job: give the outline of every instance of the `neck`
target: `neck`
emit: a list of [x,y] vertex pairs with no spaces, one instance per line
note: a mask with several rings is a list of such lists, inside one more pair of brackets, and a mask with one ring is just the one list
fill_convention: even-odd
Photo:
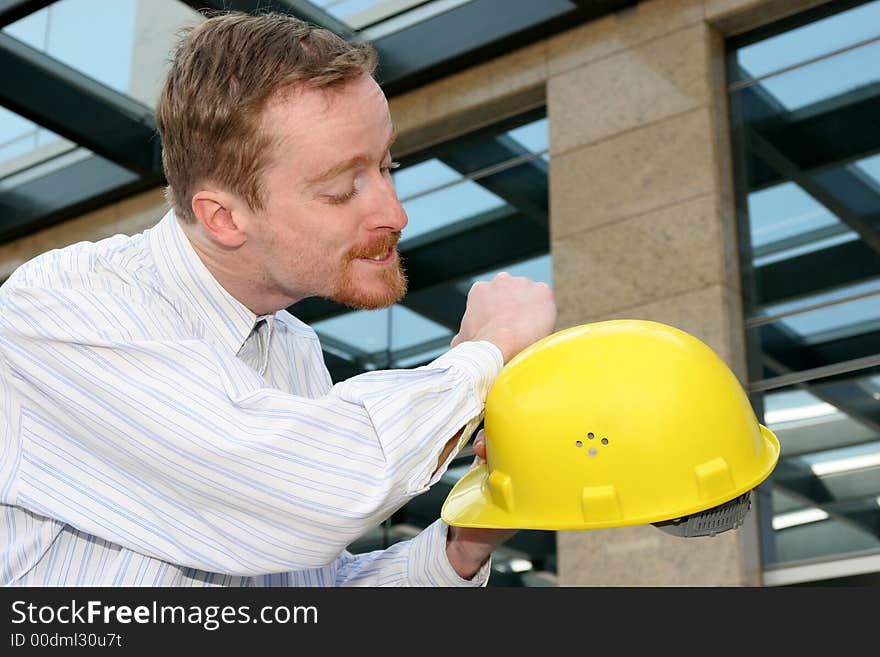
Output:
[[203,234],[203,231],[182,225],[185,234],[197,255],[214,278],[229,294],[257,316],[271,314],[288,307],[299,300],[271,286],[257,262],[251,262],[246,245],[233,248],[224,247]]

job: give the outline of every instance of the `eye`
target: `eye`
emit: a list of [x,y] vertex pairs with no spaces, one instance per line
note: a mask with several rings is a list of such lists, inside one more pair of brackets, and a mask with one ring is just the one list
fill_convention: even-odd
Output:
[[357,189],[353,187],[351,191],[343,194],[335,195],[328,195],[325,197],[328,203],[335,205],[340,205],[346,203],[354,198],[357,194]]

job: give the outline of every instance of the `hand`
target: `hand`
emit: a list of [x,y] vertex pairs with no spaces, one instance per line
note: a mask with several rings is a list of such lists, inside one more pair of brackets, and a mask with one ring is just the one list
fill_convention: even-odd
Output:
[[[469,579],[473,577],[495,549],[515,535],[518,530],[456,527],[450,526],[448,530],[447,541],[447,555],[452,566],[462,578]],[[480,430],[475,437],[473,445],[475,458],[472,464],[473,468],[485,463],[486,452],[484,431]]]
[[553,333],[557,312],[554,296],[548,285],[522,277],[513,277],[502,271],[490,282],[480,281],[473,284],[468,294],[466,308],[459,331],[452,340],[450,346],[454,347],[461,342],[484,340],[494,343],[501,350],[505,364],[527,346]]

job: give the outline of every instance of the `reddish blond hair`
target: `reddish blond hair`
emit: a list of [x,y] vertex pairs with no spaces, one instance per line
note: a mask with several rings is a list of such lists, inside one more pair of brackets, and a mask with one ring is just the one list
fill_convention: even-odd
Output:
[[196,221],[190,204],[197,185],[210,181],[241,197],[254,210],[263,209],[265,202],[260,175],[271,161],[275,141],[261,126],[262,114],[268,102],[277,92],[303,86],[314,88],[331,88],[364,75],[372,75],[376,66],[376,52],[370,44],[351,44],[332,32],[284,14],[272,13],[253,15],[236,12],[224,12],[210,17],[198,25],[183,30],[157,105],[157,125],[161,141],[164,172],[168,185],[166,195],[177,216],[188,222]]

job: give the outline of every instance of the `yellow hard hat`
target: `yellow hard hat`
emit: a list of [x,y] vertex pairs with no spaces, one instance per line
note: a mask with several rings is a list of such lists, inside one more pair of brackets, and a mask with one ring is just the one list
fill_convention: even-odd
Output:
[[489,392],[485,410],[486,463],[472,469],[455,484],[440,513],[449,526],[548,530],[611,528],[646,523],[666,529],[667,522],[699,517],[700,523],[679,531],[669,523],[668,532],[691,536],[708,535],[740,525],[748,508],[748,493],[773,471],[780,449],[775,434],[759,423],[742,386],[727,366],[706,343],[675,327],[644,320],[613,320],[582,325],[559,331],[525,349],[505,366]]

